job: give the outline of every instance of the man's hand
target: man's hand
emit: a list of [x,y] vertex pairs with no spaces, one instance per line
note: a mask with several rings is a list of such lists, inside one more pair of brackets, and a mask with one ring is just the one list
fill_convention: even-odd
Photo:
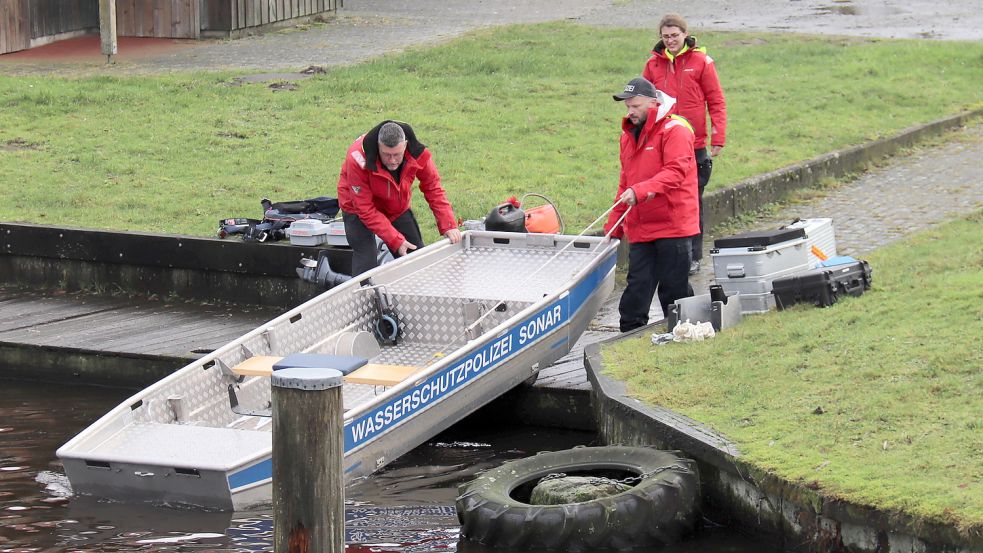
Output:
[[396,257],[401,257],[414,250],[417,249],[417,246],[405,240],[399,247],[396,252]]
[[445,231],[444,236],[453,244],[459,243],[461,241],[462,235],[459,229],[455,228],[451,228],[446,233]]
[[723,148],[723,146],[711,146],[710,153],[710,157],[714,157],[718,156],[721,152]]
[[622,194],[619,199],[619,201],[627,205],[631,206],[637,204],[637,199],[634,190],[631,188],[627,188]]

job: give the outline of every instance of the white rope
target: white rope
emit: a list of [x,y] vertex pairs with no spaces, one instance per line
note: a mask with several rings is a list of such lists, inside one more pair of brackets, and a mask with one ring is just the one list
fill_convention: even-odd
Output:
[[[576,239],[581,237],[585,234],[595,225],[604,218],[621,203],[620,199],[586,227],[577,235],[572,238],[569,242],[535,270],[518,283],[515,288],[521,287],[552,262],[576,242]],[[466,336],[501,305],[505,305],[506,299],[500,299],[491,308],[464,329],[461,335]],[[630,205],[625,213],[619,218],[617,222],[612,228],[604,237],[609,239],[611,233],[624,219],[627,214],[631,209]],[[438,352],[434,354],[429,362],[442,355],[444,350],[458,341],[460,336],[443,347]]]

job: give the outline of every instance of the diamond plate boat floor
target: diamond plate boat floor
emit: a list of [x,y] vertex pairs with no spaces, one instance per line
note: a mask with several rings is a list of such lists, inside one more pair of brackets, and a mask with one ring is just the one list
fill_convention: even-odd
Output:
[[570,249],[558,255],[553,249],[508,249],[488,247],[472,247],[454,253],[422,270],[410,274],[387,286],[389,292],[427,296],[520,301],[533,302],[542,298],[543,294],[555,290],[557,283],[567,281],[583,268],[594,255]]

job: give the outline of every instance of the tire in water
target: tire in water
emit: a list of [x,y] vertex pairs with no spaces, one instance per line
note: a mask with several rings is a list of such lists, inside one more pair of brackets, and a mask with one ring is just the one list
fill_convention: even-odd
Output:
[[[580,447],[569,450],[548,452],[506,463],[461,486],[456,504],[462,535],[470,540],[495,547],[583,552],[601,549],[627,550],[632,548],[658,546],[674,542],[693,530],[699,517],[699,476],[695,461],[681,456],[678,452],[664,451],[646,447],[607,446],[603,447]],[[533,505],[528,503],[530,490],[545,476],[558,473],[573,476],[604,476],[616,479],[649,474],[630,489],[618,494],[582,502],[557,505]]]

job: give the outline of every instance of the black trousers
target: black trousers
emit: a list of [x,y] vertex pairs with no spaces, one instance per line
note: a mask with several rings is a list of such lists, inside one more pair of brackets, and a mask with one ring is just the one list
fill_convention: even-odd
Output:
[[[374,235],[355,214],[343,213],[343,219],[345,227],[346,237],[353,250],[352,269],[352,275],[355,276],[374,268],[378,266],[378,250]],[[408,209],[391,223],[411,243],[420,248],[424,246],[421,232],[412,210]],[[394,256],[396,252],[392,252]]]
[[651,242],[629,244],[629,262],[626,288],[622,295],[619,306],[621,332],[626,332],[648,324],[648,314],[656,289],[664,316],[668,314],[668,307],[678,299],[692,296],[693,292],[688,277],[690,259],[691,237],[659,239]]
[[700,234],[693,236],[691,249],[692,253],[692,261],[702,260],[703,250],[704,217],[703,202],[703,197],[705,188],[711,176],[713,163],[711,158],[708,153],[706,147],[695,151],[697,167],[699,207],[699,222]]

